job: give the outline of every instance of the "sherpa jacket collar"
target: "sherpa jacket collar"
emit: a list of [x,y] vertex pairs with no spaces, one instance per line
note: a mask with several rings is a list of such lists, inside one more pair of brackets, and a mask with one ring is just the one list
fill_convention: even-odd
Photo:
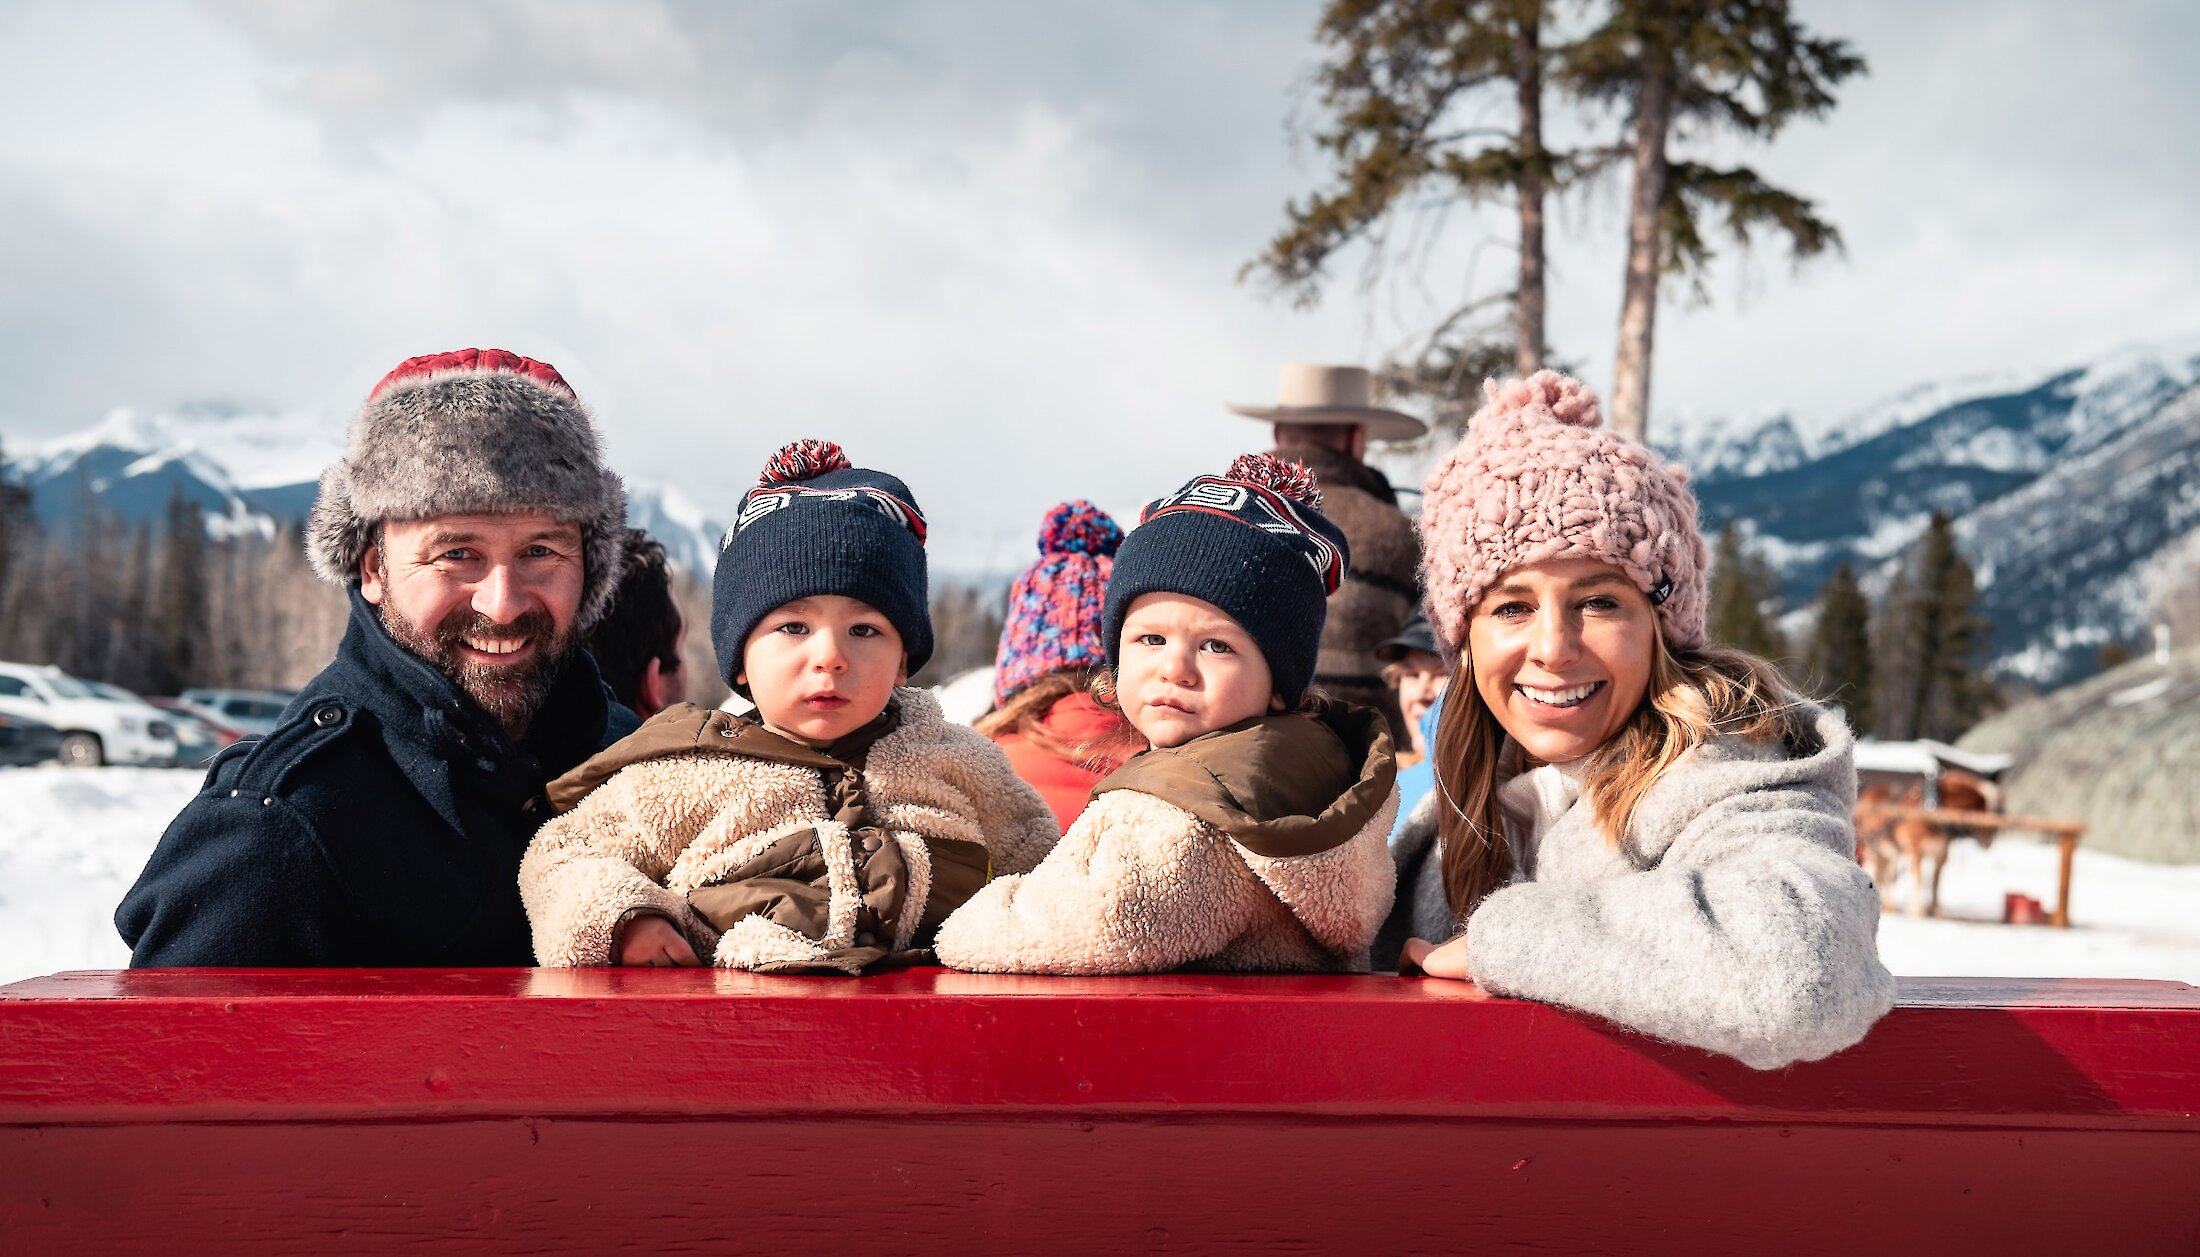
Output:
[[900,728],[903,713],[896,698],[872,721],[820,750],[778,735],[752,718],[683,702],[658,713],[634,732],[548,785],[548,798],[556,814],[569,813],[588,795],[624,767],[648,760],[686,753],[726,754],[839,774],[861,771],[870,748]]
[[1178,747],[1145,751],[1094,786],[1093,799],[1114,790],[1133,790],[1158,797],[1216,827],[1259,856],[1279,858],[1309,855],[1339,847],[1359,833],[1388,800],[1396,778],[1395,757],[1384,717],[1372,708],[1318,698],[1308,710],[1256,717],[1194,738]]

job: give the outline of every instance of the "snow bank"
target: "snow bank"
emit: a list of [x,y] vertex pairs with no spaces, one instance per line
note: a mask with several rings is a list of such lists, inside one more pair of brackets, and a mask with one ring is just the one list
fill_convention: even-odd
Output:
[[0,983],[66,969],[124,967],[130,956],[111,925],[111,913],[144,864],[168,822],[194,794],[203,776],[197,770],[120,768],[72,769],[49,767],[0,769]]
[[[1879,946],[1891,970],[1904,975],[2164,978],[2200,983],[2200,866],[2162,866],[2080,849],[2074,873],[2072,930],[1999,925],[2002,894],[2015,890],[2053,904],[2057,850],[2011,836],[1986,849],[1958,841],[1942,883],[1944,918],[1918,921],[1894,912],[1883,920]],[[109,921],[114,907],[131,884],[168,822],[192,796],[201,778],[195,770],[67,769],[0,769],[0,983],[67,969],[122,967],[129,958]]]

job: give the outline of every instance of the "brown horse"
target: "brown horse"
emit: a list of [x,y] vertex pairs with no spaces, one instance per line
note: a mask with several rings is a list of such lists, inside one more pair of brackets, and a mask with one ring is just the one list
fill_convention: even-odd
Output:
[[[1995,831],[1962,828],[1917,818],[1896,819],[1864,812],[1864,805],[1873,803],[1972,811],[2000,812],[2002,791],[1993,781],[1962,769],[1943,766],[1937,777],[1933,799],[1928,801],[1927,780],[1916,778],[1904,786],[1885,779],[1871,780],[1858,791],[1857,858],[1869,871],[1886,909],[1894,908],[1893,885],[1898,859],[1907,863],[1910,876],[1910,916],[1939,915],[1938,886],[1952,838],[1973,836],[1983,848],[1991,844]],[[1932,864],[1929,880],[1923,866]]]

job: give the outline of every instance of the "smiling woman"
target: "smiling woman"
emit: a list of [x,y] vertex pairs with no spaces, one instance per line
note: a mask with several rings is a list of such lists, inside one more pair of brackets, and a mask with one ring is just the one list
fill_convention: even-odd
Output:
[[1891,1006],[1894,982],[1876,955],[1877,897],[1853,858],[1851,737],[1841,716],[1797,696],[1769,662],[1705,645],[1705,549],[1684,477],[1641,447],[1602,430],[1596,400],[1577,381],[1545,372],[1498,387],[1429,484],[1423,520],[1430,618],[1473,682],[1444,705],[1433,752],[1437,786],[1403,828],[1396,847],[1403,885],[1386,938],[1423,972],[1579,1009],[1658,1036],[1726,1053],[1760,1069],[1822,1057],[1854,1043]]

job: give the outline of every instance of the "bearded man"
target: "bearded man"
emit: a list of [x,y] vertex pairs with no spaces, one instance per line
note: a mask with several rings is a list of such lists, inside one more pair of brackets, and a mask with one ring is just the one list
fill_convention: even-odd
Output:
[[335,660],[295,698],[274,733],[235,746],[214,761],[202,790],[172,823],[114,919],[138,966],[524,966],[534,962],[516,871],[533,832],[550,815],[542,788],[633,726],[610,702],[591,658],[573,644],[599,617],[619,575],[626,501],[620,480],[603,467],[595,428],[570,387],[550,365],[499,350],[467,350],[410,359],[381,380],[351,424],[346,456],[323,475],[309,525],[308,553],[319,576],[348,590],[351,616]]

